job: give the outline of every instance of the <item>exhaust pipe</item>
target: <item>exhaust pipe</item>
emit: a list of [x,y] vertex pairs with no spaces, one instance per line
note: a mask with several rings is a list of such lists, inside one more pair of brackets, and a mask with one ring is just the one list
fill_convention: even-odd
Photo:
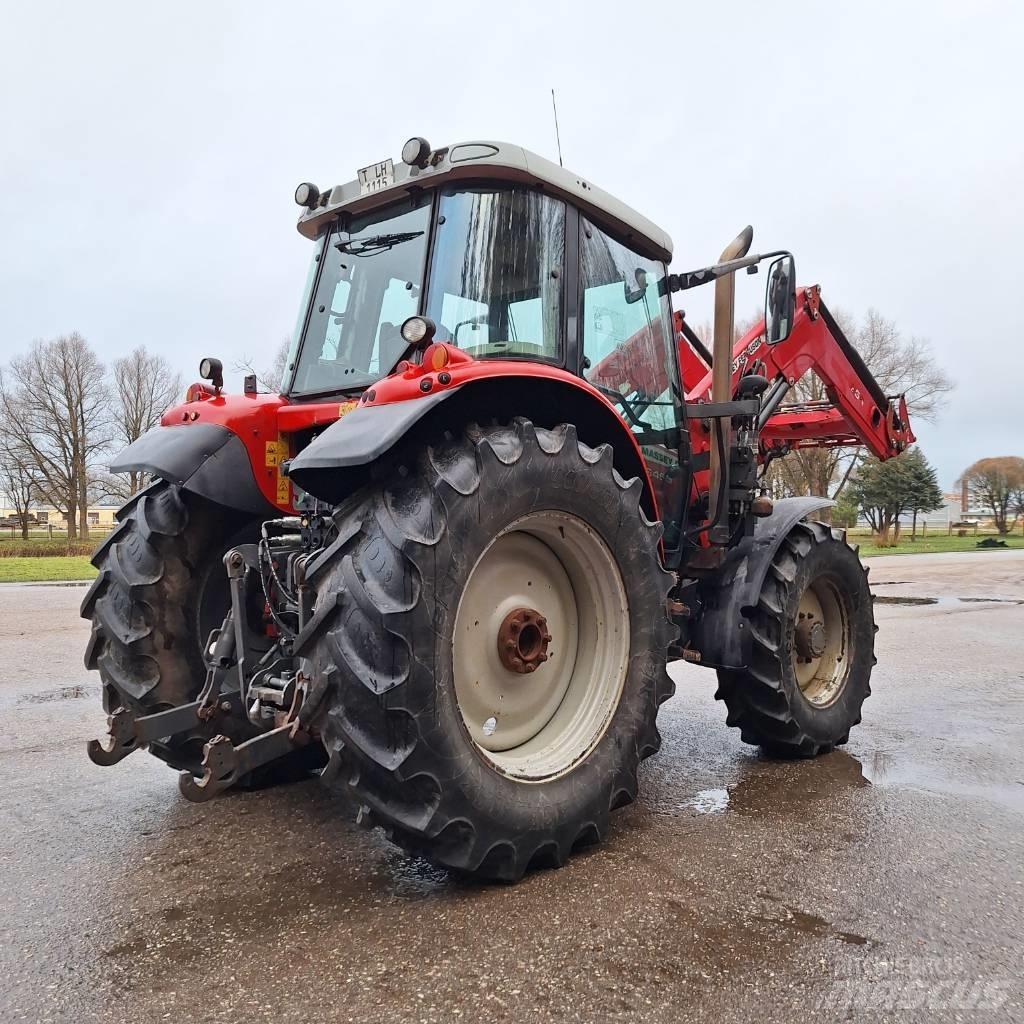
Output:
[[[729,402],[731,398],[731,358],[733,343],[735,303],[735,271],[716,279],[715,286],[711,402]],[[709,533],[709,540],[713,543],[727,544],[729,531],[726,509],[719,510],[719,495],[727,506],[729,481],[728,448],[729,435],[725,432],[726,461],[721,463],[717,444],[712,443],[710,450],[709,475],[709,517],[711,521],[720,519]],[[752,243],[753,229],[748,224],[723,251],[719,259],[719,263],[746,256]],[[728,424],[719,421],[718,428],[728,432]]]

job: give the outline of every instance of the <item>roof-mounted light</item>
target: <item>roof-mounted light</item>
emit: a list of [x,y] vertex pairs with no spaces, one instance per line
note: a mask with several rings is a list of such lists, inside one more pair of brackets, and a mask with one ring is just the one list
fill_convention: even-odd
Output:
[[305,182],[298,185],[294,194],[295,202],[300,206],[312,210],[320,200],[321,192],[315,184],[309,182]]
[[416,315],[409,318],[402,323],[400,330],[401,336],[408,345],[425,348],[432,340],[436,331],[436,325],[430,318]]
[[220,359],[212,357],[207,357],[202,359],[199,365],[199,373],[201,378],[210,381],[218,392],[222,388],[224,383],[223,376],[223,365]]
[[425,168],[428,162],[431,151],[429,143],[423,137],[413,137],[404,144],[401,153],[402,161],[408,165]]

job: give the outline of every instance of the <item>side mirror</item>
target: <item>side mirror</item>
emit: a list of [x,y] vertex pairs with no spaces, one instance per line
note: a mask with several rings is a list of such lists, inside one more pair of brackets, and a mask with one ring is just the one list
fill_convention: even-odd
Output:
[[635,289],[631,289],[628,281],[623,280],[625,304],[631,304],[636,303],[642,299],[646,293],[648,284],[647,277],[647,272],[642,268],[637,268],[634,275],[636,285]]
[[488,325],[489,321],[489,314],[481,314],[461,321],[456,324],[452,333],[452,341],[457,347],[459,344],[459,336],[460,330],[467,327],[474,331],[479,331],[480,328]]
[[792,332],[796,304],[795,283],[795,264],[792,255],[783,255],[770,264],[767,280],[765,307],[765,322],[768,344],[776,344],[786,340]]

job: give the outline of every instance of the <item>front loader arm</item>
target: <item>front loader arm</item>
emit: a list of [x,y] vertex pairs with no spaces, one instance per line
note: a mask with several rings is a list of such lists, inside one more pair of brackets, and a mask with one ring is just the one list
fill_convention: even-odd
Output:
[[[914,441],[903,396],[887,397],[862,359],[820,299],[820,287],[812,286],[798,290],[793,329],[786,341],[773,345],[767,344],[763,321],[755,326],[734,345],[731,371],[734,393],[743,374],[760,373],[770,382],[764,394],[760,433],[761,455],[802,447],[834,447],[863,445],[881,460],[897,455]],[[825,385],[827,401],[785,405],[783,400],[796,382],[812,369]],[[709,370],[687,394],[688,401],[706,399],[710,392],[711,374]]]

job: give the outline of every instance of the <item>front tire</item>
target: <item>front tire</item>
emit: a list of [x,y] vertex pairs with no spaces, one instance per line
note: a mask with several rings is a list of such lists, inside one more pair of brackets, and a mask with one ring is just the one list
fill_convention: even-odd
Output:
[[611,448],[592,449],[579,442],[571,424],[547,431],[519,419],[510,427],[475,428],[424,451],[384,483],[371,488],[337,515],[339,541],[307,575],[316,581],[322,628],[306,651],[313,673],[331,682],[330,707],[320,726],[331,761],[325,775],[354,797],[362,812],[405,847],[447,867],[485,878],[515,881],[532,865],[561,865],[576,846],[599,841],[607,832],[609,811],[635,798],[639,760],[659,750],[656,709],[674,690],[666,671],[667,649],[675,633],[665,611],[670,579],[658,559],[659,525],[646,521],[640,508],[641,483],[624,481],[613,468]]
[[875,663],[873,602],[864,565],[839,531],[817,521],[796,523],[772,559],[756,606],[746,613],[752,649],[751,665],[744,671],[720,669],[717,696],[728,708],[727,724],[740,729],[742,740],[780,757],[809,757],[830,751],[848,740],[850,729],[861,721],[861,706],[870,693],[870,674]]

